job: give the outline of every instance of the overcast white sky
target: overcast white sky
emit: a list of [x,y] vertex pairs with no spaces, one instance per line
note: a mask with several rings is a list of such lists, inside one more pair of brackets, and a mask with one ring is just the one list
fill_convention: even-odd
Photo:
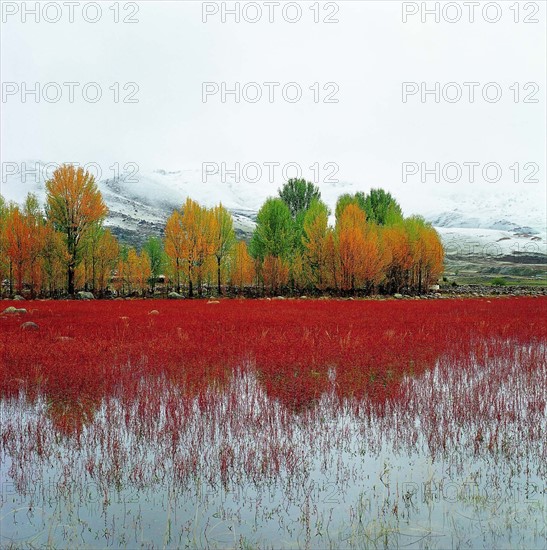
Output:
[[[483,20],[483,3],[476,8],[475,23],[469,23],[466,9],[458,23],[434,22],[432,15],[422,24],[419,13],[402,22],[402,1],[360,1],[319,3],[319,18],[324,19],[337,7],[336,24],[314,23],[313,2],[299,2],[303,13],[298,23],[284,21],[280,7],[275,8],[275,21],[270,24],[266,5],[259,23],[222,21],[220,12],[202,22],[202,3],[185,1],[156,2],[102,2],[102,16],[95,24],[84,21],[81,4],[75,7],[73,24],[69,22],[69,10],[61,2],[61,21],[54,23],[21,14],[35,4],[3,2],[1,37],[1,77],[4,93],[18,86],[17,93],[1,98],[1,157],[3,163],[35,159],[47,162],[95,162],[107,167],[114,163],[136,162],[143,170],[161,168],[168,170],[201,168],[202,162],[233,163],[298,162],[304,169],[304,177],[313,177],[307,166],[332,162],[339,166],[339,180],[394,189],[401,186],[401,162],[497,162],[503,168],[502,183],[545,200],[545,121],[546,59],[545,2],[537,2],[537,14],[520,2],[519,24],[514,22],[513,2],[498,1],[502,18],[494,24]],[[226,82],[230,88],[237,82],[298,82],[304,94],[300,102],[286,103],[277,87],[275,101],[221,103],[219,94],[202,102],[202,82]],[[402,103],[402,82],[460,82],[479,82],[476,101],[470,105],[465,95],[458,103],[428,101],[421,103],[417,94]],[[20,94],[24,82],[29,88],[55,81],[62,87],[62,98],[54,103]],[[510,165],[531,162],[539,165],[538,183],[514,183]],[[336,82],[338,104],[314,103],[310,85]],[[122,98],[133,89],[122,90],[126,82],[138,83],[137,103],[115,103],[111,86],[118,81]],[[96,104],[83,101],[81,89],[87,82],[99,82],[103,96]],[[482,86],[489,82],[498,83],[504,93],[500,101],[491,104],[482,99]],[[522,88],[529,81],[538,84],[537,103],[523,103],[524,98],[536,88]],[[73,104],[63,82],[79,82]],[[114,23],[115,10],[138,23]],[[515,103],[512,86],[516,81],[520,88],[519,102]],[[235,2],[219,2],[209,8],[233,7]],[[261,182],[273,190],[282,183],[278,177],[274,183]],[[418,176],[405,184],[421,189]],[[54,19],[57,15],[52,8],[44,17]],[[460,185],[473,188],[464,177]],[[539,23],[523,23],[525,16]],[[89,8],[88,19],[96,16]]]

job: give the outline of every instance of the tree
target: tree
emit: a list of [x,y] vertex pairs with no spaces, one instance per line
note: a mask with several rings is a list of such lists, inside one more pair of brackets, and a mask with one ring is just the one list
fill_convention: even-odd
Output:
[[250,249],[251,255],[262,260],[268,256],[279,257],[287,260],[291,252],[292,238],[292,221],[289,208],[282,199],[268,198],[257,214],[257,224],[251,240]]
[[365,196],[361,193],[357,193],[358,201],[362,203],[368,221],[380,225],[393,225],[402,221],[403,217],[401,208],[397,201],[393,198],[391,194],[381,189],[371,189],[369,193]]
[[98,189],[93,175],[81,168],[65,164],[55,170],[51,179],[46,182],[46,214],[57,229],[65,234],[68,257],[67,274],[68,290],[69,294],[74,295],[74,277],[75,271],[81,260],[82,249],[85,235],[93,225],[101,222],[107,214],[107,208]]
[[350,203],[342,212],[336,224],[336,233],[341,272],[341,288],[344,292],[349,290],[354,291],[363,284],[365,276],[364,272],[365,256],[365,213],[356,204]]
[[151,287],[153,293],[155,290],[155,285],[164,268],[164,252],[161,240],[151,235],[144,244],[143,249],[147,254],[150,260],[151,278]]
[[9,210],[4,198],[0,194],[0,297],[3,292],[3,286],[2,284],[4,280],[9,277],[9,267],[10,263],[7,254],[7,240],[5,232],[6,228]]
[[136,278],[135,282],[138,290],[144,296],[147,290],[149,281],[151,277],[151,263],[150,258],[145,250],[141,250],[140,254],[138,255],[137,270]]
[[85,290],[95,291],[97,284],[97,263],[100,250],[101,238],[104,230],[100,223],[95,223],[90,226],[83,240],[82,253],[82,262],[84,265],[84,280]]
[[363,205],[358,201],[357,194],[353,195],[346,193],[341,195],[340,195],[337,201],[335,209],[335,217],[337,222],[340,219],[341,215],[348,205],[352,204],[356,205],[364,211]]
[[28,260],[30,245],[30,230],[27,224],[25,217],[21,212],[18,206],[14,206],[9,213],[5,229],[6,245],[6,252],[14,272],[16,285],[15,286],[17,292],[21,293],[23,287],[24,269],[25,265]]
[[22,211],[17,205],[12,205],[7,211],[7,215],[4,226],[6,254],[15,273],[16,287],[17,292],[22,293],[25,278],[30,284],[32,296],[34,296],[41,283],[41,268],[39,261],[44,244],[44,225],[42,216],[35,195],[28,194]]
[[177,292],[181,292],[181,274],[183,267],[183,263],[185,255],[185,238],[182,214],[180,210],[175,210],[167,221],[165,229],[165,251],[171,262],[176,283]]
[[248,252],[246,243],[243,241],[238,241],[233,252],[230,275],[231,285],[238,287],[241,291],[245,286],[253,284],[255,273],[253,261]]
[[193,297],[193,283],[197,280],[199,295],[202,293],[202,281],[207,266],[206,262],[212,256],[215,249],[216,220],[211,210],[201,206],[196,202],[188,198],[181,212],[176,210],[167,221],[165,236],[165,249],[174,266],[177,283],[177,291],[180,292],[180,283],[181,269],[185,267],[188,280],[189,296]]
[[314,199],[305,214],[304,220],[302,241],[304,246],[304,270],[306,274],[306,279],[318,289],[325,289],[327,282],[327,245],[328,223],[329,210],[327,206],[318,199]]
[[229,256],[235,244],[235,235],[233,227],[233,222],[231,214],[220,204],[214,208],[212,213],[215,219],[214,248],[214,253],[217,263],[217,291],[220,296],[221,293],[221,268],[223,263]]
[[408,232],[407,231],[405,225],[402,223],[393,226],[383,227],[381,234],[381,245],[385,274],[385,291],[392,293],[400,292],[408,284],[409,272],[412,266],[412,258]]
[[105,229],[100,236],[98,246],[97,267],[96,271],[97,277],[97,286],[100,294],[104,295],[111,277],[112,272],[115,268],[119,253],[119,247],[117,239],[112,234],[109,229]]
[[412,258],[412,265],[410,271],[410,286],[416,289],[421,293],[432,281],[437,279],[442,272],[444,253],[438,234],[431,225],[420,216],[411,216],[405,220],[405,228],[407,232],[410,245],[410,254]]
[[279,191],[279,196],[285,203],[288,207],[293,218],[296,219],[298,213],[305,212],[309,207],[313,199],[320,200],[321,196],[319,188],[311,183],[303,179],[294,178],[287,181]]
[[288,262],[279,256],[267,255],[264,259],[262,269],[262,275],[265,287],[269,289],[271,293],[276,293],[283,287],[287,285],[289,278],[289,272],[290,270]]
[[198,293],[201,297],[202,291],[202,283],[207,261],[214,252],[214,237],[216,233],[216,220],[211,211],[188,198],[183,209],[183,226],[185,230],[185,256],[188,272],[189,292],[189,296],[193,297],[193,282],[195,277],[197,279]]
[[27,276],[31,291],[31,296],[35,297],[36,293],[40,288],[42,280],[42,272],[41,257],[44,246],[45,228],[45,220],[39,205],[36,195],[28,192],[24,205],[24,215],[29,234],[28,244],[29,248],[26,268]]
[[372,292],[375,287],[384,279],[384,258],[381,249],[379,239],[379,226],[373,223],[366,223],[365,227],[363,251],[364,260],[362,266],[362,274],[364,287],[368,293]]
[[57,232],[49,220],[44,227],[44,245],[42,251],[43,284],[49,294],[51,295],[65,288],[66,280],[63,274],[68,260],[66,248],[62,233]]

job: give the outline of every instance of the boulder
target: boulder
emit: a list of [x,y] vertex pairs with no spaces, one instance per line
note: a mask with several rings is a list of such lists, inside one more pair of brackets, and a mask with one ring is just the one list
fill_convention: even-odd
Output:
[[77,294],[77,298],[80,300],[94,300],[94,295],[90,292],[83,291],[79,291]]
[[399,293],[396,293],[392,296],[396,299],[402,299],[403,297],[403,295]]
[[26,314],[27,312],[28,311],[24,308],[16,308],[12,306],[10,306],[3,311],[2,314]]
[[20,328],[23,330],[27,330],[34,331],[39,330],[39,326],[36,323],[32,322],[29,321],[22,324]]
[[184,296],[176,292],[172,291],[173,292],[169,292],[168,297],[170,299],[183,299],[184,297]]
[[18,301],[25,301],[25,298],[23,296],[19,295],[15,295],[13,299],[13,300]]

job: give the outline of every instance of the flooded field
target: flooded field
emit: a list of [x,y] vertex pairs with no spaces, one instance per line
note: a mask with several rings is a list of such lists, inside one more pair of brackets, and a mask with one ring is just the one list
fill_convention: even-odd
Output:
[[[493,300],[379,301],[223,301],[219,304],[148,301],[99,303],[31,302],[26,316],[0,316],[1,388],[1,543],[2,547],[256,548],[544,548],[546,535],[547,475],[546,421],[547,331],[543,318],[547,302],[543,297]],[[19,326],[31,319],[40,330],[24,332]]]

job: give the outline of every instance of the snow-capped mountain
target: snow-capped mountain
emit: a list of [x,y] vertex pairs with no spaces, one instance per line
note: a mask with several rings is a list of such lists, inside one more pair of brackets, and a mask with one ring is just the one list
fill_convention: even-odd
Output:
[[[421,214],[438,229],[446,248],[448,257],[470,257],[480,255],[484,257],[525,257],[536,258],[540,264],[547,254],[546,225],[546,194],[523,193],[518,189],[488,189],[480,188],[451,190],[441,186],[424,186],[418,191],[409,188],[389,189],[401,204],[405,215]],[[138,245],[150,234],[161,235],[166,220],[173,210],[181,206],[188,196],[207,206],[221,203],[232,212],[238,236],[248,236],[254,228],[257,210],[271,192],[271,187],[217,176],[204,178],[200,169],[175,171],[155,170],[135,173],[123,172],[118,175],[99,179],[98,185],[110,210],[106,224],[122,239]],[[24,167],[17,172],[13,167],[3,173],[0,192],[6,199],[21,203],[28,192],[35,193],[43,203],[45,196],[45,182],[49,174],[47,164],[33,161],[19,164]],[[338,195],[368,190],[361,185],[341,182],[336,184],[320,185],[322,197],[333,211]]]

